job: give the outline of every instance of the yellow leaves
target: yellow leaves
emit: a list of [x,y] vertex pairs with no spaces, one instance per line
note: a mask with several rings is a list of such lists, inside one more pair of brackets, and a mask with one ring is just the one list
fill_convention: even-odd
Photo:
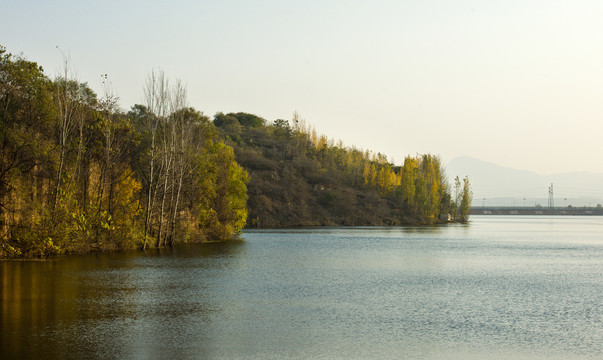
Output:
[[77,231],[85,233],[88,236],[90,236],[90,225],[87,218],[86,214],[82,211],[81,207],[76,207],[75,212],[71,213],[71,216],[73,220],[74,220],[76,225]]
[[388,165],[382,166],[377,175],[377,182],[378,188],[380,195],[384,196],[390,193],[394,188],[397,183],[397,177],[392,168]]
[[117,209],[122,208],[125,215],[136,214],[140,211],[136,197],[142,187],[141,183],[134,178],[133,172],[128,170],[121,179],[115,186],[115,194],[113,200]]
[[106,211],[101,211],[99,218],[99,223],[100,227],[105,229],[108,230],[115,230],[115,226],[113,222],[111,214],[110,214]]
[[407,156],[402,168],[400,181],[402,192],[402,198],[409,212],[413,212],[427,222],[432,222],[436,221],[440,208],[440,199],[443,181],[440,161],[438,157],[428,154],[414,157]]
[[199,222],[204,226],[206,226],[212,223],[213,221],[217,221],[217,218],[215,210],[211,208],[203,208],[199,210]]
[[51,237],[47,237],[43,242],[42,251],[43,255],[48,256],[59,254],[61,250],[59,246],[55,245]]
[[363,168],[363,182],[365,186],[371,187],[375,187],[377,184],[376,180],[377,178],[377,171],[375,165],[369,162],[365,162]]
[[0,241],[0,258],[4,259],[8,259],[20,257],[22,255],[22,251],[19,249],[17,249],[12,246],[4,240]]
[[212,241],[230,238],[241,231],[246,222],[247,214],[247,191],[248,173],[235,162],[233,148],[218,140],[206,149],[207,153],[198,164],[197,179],[198,192],[199,196],[196,202],[198,224]]

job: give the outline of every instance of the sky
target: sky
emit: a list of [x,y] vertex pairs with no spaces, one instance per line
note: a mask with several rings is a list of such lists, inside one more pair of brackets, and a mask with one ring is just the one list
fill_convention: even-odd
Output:
[[399,164],[407,154],[428,153],[440,155],[445,163],[459,156],[471,156],[503,166],[548,174],[577,171],[603,173],[603,1],[593,0],[481,0],[353,1],[311,0],[127,1],[61,1],[3,0],[0,4],[0,43],[10,52],[39,63],[51,78],[59,73],[63,60],[60,50],[67,55],[79,81],[88,83],[98,94],[102,93],[101,74],[107,74],[124,110],[143,101],[144,82],[151,70],[162,69],[169,78],[182,80],[188,88],[188,104],[210,116],[218,112],[250,112],[269,120],[291,119],[295,111],[319,132],[346,144],[382,153]]

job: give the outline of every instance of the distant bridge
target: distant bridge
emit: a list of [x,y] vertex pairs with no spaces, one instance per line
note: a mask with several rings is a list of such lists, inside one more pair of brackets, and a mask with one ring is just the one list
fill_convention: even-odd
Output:
[[603,207],[538,207],[540,206],[532,207],[509,207],[502,206],[498,207],[490,206],[472,206],[470,214],[473,215],[550,215],[573,216],[603,216]]

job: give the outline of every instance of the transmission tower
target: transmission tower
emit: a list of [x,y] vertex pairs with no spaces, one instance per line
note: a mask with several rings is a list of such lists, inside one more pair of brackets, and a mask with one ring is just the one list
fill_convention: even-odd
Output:
[[550,211],[553,211],[554,209],[554,197],[553,188],[553,184],[552,182],[549,188],[548,205]]

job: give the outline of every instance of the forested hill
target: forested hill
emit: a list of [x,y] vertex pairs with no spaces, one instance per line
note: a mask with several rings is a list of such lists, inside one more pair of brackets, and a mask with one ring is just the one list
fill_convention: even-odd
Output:
[[213,122],[199,111],[186,105],[186,88],[179,82],[170,82],[162,72],[151,72],[142,88],[145,101],[126,112],[118,107],[118,98],[105,77],[101,96],[73,76],[66,58],[62,74],[51,80],[37,63],[9,53],[0,45],[0,258],[43,257],[67,253],[169,246],[173,243],[228,239],[239,234],[243,227],[284,227],[314,225],[367,225],[432,224],[451,214],[455,221],[466,221],[471,197],[468,181],[456,179],[453,198],[443,175],[439,159],[431,155],[407,157],[401,166],[392,165],[384,156],[336,144],[307,127],[296,117],[291,121],[277,120],[270,124],[260,117],[244,113],[216,115]]
[[457,221],[466,221],[471,197],[468,180],[456,179],[453,189],[446,183],[439,158],[432,155],[408,156],[400,167],[390,163],[385,156],[337,144],[323,136],[319,136],[295,116],[291,124],[285,120],[277,120],[270,124],[260,117],[245,113],[219,114],[214,117],[214,124],[234,149],[236,161],[247,170],[249,175],[248,192],[248,227],[286,227],[316,225],[374,225],[431,224],[447,220],[448,213]]

